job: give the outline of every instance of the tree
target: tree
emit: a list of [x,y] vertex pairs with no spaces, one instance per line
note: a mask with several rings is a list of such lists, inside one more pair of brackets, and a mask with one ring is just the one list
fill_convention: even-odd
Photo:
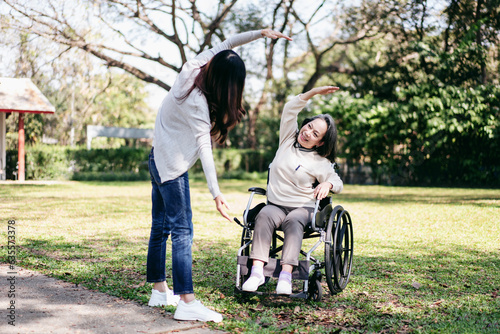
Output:
[[[335,94],[331,101],[327,101],[323,110],[332,114],[337,121],[343,148],[343,154],[348,162],[363,162],[371,167],[373,180],[378,183],[436,185],[498,186],[500,171],[499,120],[500,102],[498,80],[498,68],[499,54],[491,51],[498,48],[500,30],[497,22],[499,7],[493,5],[494,1],[460,2],[451,1],[447,6],[443,6],[444,20],[435,20],[440,17],[432,12],[428,1],[410,1],[397,13],[398,18],[386,40],[364,41],[353,46],[358,54],[358,59],[367,58],[356,70],[356,90],[362,93],[354,100],[351,94]],[[371,63],[376,50],[382,51],[379,64]],[[384,69],[379,78],[375,74],[378,69]],[[484,8],[491,10],[494,14],[483,12]],[[361,75],[360,68],[365,68],[365,73]],[[377,49],[373,49],[372,43],[377,43]],[[479,41],[477,31],[482,31]]]
[[[144,82],[123,73],[100,71],[88,54],[56,45],[51,48],[47,48],[47,42],[35,37],[30,38],[28,34],[22,34],[17,37],[11,35],[10,44],[13,48],[12,66],[6,66],[2,75],[9,76],[30,78],[56,108],[56,113],[52,115],[27,114],[25,119],[26,137],[28,143],[42,142],[42,135],[55,139],[62,144],[85,144],[86,133],[86,125],[94,125],[132,127],[152,127],[154,119],[154,111],[150,110],[145,101],[147,95]],[[8,132],[14,132],[17,127],[17,115],[8,118]],[[9,68],[14,68],[13,72],[7,72]]]
[[[219,1],[216,13],[210,18],[200,11],[195,0],[172,2],[141,0],[106,0],[102,1],[82,0],[65,1],[61,0],[46,0],[42,4],[27,0],[4,0],[5,4],[11,8],[11,19],[9,27],[43,37],[56,43],[80,49],[100,59],[107,67],[118,67],[146,82],[155,84],[167,90],[171,89],[170,85],[157,76],[142,70],[140,65],[134,64],[131,60],[133,58],[157,64],[178,73],[182,65],[186,61],[188,51],[199,53],[211,45],[213,35],[223,36],[219,29],[222,22],[236,2]],[[168,58],[162,55],[166,53],[147,50],[143,45],[145,35],[168,49]],[[196,44],[189,40],[201,35]],[[179,61],[170,55],[175,51]],[[170,22],[170,26],[165,26],[164,22]],[[192,30],[187,26],[192,24]],[[117,41],[122,42],[117,47]]]
[[[389,1],[374,5],[371,1],[362,1],[361,6],[339,7],[334,1],[316,0],[306,3],[292,0],[256,1],[240,1],[241,6],[237,6],[237,0],[227,1],[165,0],[47,0],[42,4],[27,0],[4,0],[5,5],[10,9],[9,20],[4,21],[10,28],[39,36],[70,48],[77,48],[98,58],[108,67],[118,67],[147,82],[169,90],[171,80],[180,70],[187,58],[199,53],[212,45],[215,36],[218,40],[224,40],[226,35],[247,28],[263,28],[263,25],[292,35],[305,43],[295,45],[284,41],[283,49],[277,40],[265,41],[263,71],[257,70],[263,83],[257,99],[247,99],[249,116],[246,122],[247,147],[255,148],[259,145],[257,123],[262,112],[281,110],[286,97],[299,85],[291,83],[291,75],[298,81],[304,81],[303,90],[310,88],[323,76],[332,72],[351,73],[350,69],[342,64],[343,55],[332,63],[326,65],[324,60],[338,53],[337,48],[381,35],[394,4]],[[314,57],[314,68],[311,74],[300,62],[310,54]],[[255,46],[252,46],[252,58],[257,54]],[[242,15],[228,15],[232,12]]]

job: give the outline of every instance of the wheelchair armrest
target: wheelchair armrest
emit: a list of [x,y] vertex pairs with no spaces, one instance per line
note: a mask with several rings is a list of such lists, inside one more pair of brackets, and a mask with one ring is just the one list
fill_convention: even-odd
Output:
[[330,204],[326,206],[322,209],[323,210],[317,212],[314,218],[315,227],[318,228],[324,229],[326,226],[326,222],[328,219],[332,211],[332,205]]
[[266,195],[266,190],[262,188],[258,187],[252,187],[248,189],[248,191],[253,192],[260,195]]

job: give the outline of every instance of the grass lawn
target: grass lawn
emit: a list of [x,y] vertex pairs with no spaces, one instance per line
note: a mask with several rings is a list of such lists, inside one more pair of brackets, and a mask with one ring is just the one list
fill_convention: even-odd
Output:
[[[363,186],[346,185],[343,193],[334,197],[334,202],[342,205],[351,212],[354,228],[354,261],[351,279],[343,293],[331,296],[324,281],[324,298],[319,302],[270,297],[245,297],[234,294],[236,253],[240,243],[241,227],[224,220],[218,213],[204,182],[191,182],[195,235],[193,249],[195,293],[205,304],[224,314],[224,322],[212,327],[235,333],[312,333],[500,333],[500,190]],[[146,182],[99,183],[93,182],[69,182],[57,184],[21,184],[5,183],[0,185],[0,202],[2,262],[7,262],[8,220],[15,220],[18,265],[113,295],[147,303],[151,285],[145,282],[147,245],[150,226],[150,184]],[[240,217],[248,198],[247,189],[251,186],[263,186],[265,181],[258,182],[221,180],[220,187],[231,205],[231,214]],[[323,246],[316,251],[316,257],[322,258]],[[170,265],[167,261],[168,281],[171,285]],[[173,308],[167,307],[164,312],[173,312]]]

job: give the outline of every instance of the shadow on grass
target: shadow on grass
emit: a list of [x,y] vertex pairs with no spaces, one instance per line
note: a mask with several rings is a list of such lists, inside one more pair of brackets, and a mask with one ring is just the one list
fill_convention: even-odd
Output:
[[476,194],[478,195],[462,194],[458,192],[454,194],[439,195],[436,190],[436,195],[430,194],[428,190],[421,195],[409,193],[392,194],[394,195],[370,193],[365,195],[361,194],[342,194],[332,200],[335,201],[351,203],[374,203],[384,205],[402,204],[409,203],[413,204],[417,203],[422,204],[433,204],[456,205],[471,205],[481,207],[489,207],[496,208],[500,207],[500,195],[494,195],[490,194],[486,195]]

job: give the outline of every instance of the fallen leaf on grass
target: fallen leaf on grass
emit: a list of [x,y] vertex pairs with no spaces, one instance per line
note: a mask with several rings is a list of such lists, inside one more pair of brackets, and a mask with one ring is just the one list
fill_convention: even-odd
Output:
[[255,311],[261,311],[263,309],[263,305],[261,304],[257,304],[257,305],[253,307],[249,307],[250,310]]
[[440,299],[442,300],[439,300],[435,302],[431,305],[429,306],[432,308],[440,305],[444,300]]
[[244,319],[246,319],[250,318],[249,314],[247,312],[241,311],[238,314],[238,316]]

